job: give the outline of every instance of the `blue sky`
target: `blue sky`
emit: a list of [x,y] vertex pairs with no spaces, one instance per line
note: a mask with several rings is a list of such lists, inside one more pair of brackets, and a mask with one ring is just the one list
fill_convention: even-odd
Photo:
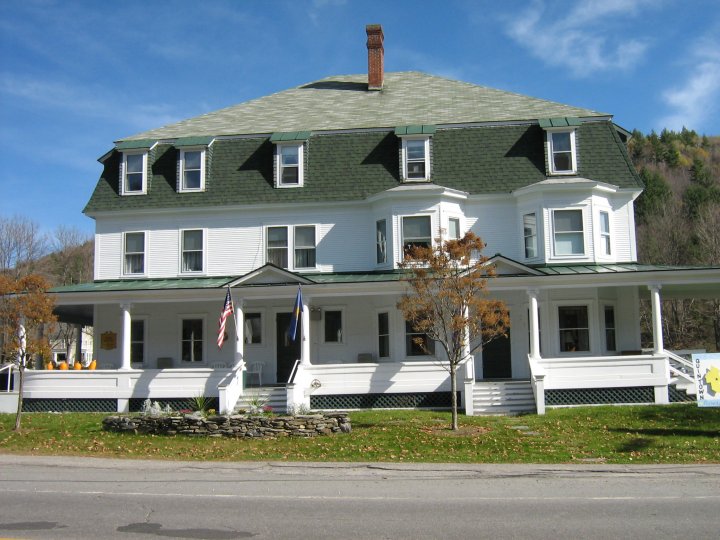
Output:
[[493,1],[341,0],[244,1],[128,0],[121,2],[56,0],[1,0],[0,5],[0,216],[27,215],[49,232],[64,224],[92,233],[95,222],[81,214],[102,169],[96,160],[120,138],[331,75],[367,72],[364,24],[381,23],[385,34],[386,71],[417,70],[614,114],[617,123],[628,129],[690,128],[709,135],[720,135],[720,0]]

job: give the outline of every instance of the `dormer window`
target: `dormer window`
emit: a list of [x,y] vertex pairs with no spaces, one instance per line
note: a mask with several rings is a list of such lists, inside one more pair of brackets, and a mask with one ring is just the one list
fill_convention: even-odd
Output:
[[147,152],[143,152],[123,153],[122,172],[122,195],[145,194],[147,191],[147,177],[146,173],[147,165]]
[[203,191],[205,188],[205,148],[200,149],[184,149],[180,150],[179,163],[179,191],[184,192]]
[[547,155],[549,175],[575,174],[577,170],[576,139],[576,128],[581,124],[577,118],[565,117],[561,118],[540,119],[539,126],[546,130],[547,144],[548,155]]
[[305,141],[310,137],[310,132],[292,132],[288,133],[274,133],[270,139],[276,145],[275,160],[275,183],[277,188],[285,188],[302,187],[304,180],[304,155]]
[[403,181],[410,182],[425,181],[431,179],[431,145],[430,143],[431,135],[435,133],[435,126],[404,126],[395,129],[395,133],[402,141],[401,153],[402,167],[402,177]]

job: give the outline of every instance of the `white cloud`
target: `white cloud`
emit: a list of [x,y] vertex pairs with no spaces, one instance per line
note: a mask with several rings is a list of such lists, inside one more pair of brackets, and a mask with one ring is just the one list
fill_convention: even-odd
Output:
[[684,82],[666,90],[662,94],[662,99],[669,108],[671,112],[658,120],[658,128],[668,127],[668,129],[679,130],[684,126],[690,129],[703,130],[707,129],[716,130],[717,125],[709,125],[714,113],[718,110],[718,101],[720,101],[720,42],[711,37],[704,37],[696,42],[691,52],[692,67],[687,71]]
[[506,31],[509,36],[535,56],[547,64],[568,69],[574,76],[586,76],[596,72],[617,69],[626,70],[638,63],[643,58],[648,46],[647,41],[639,39],[621,39],[611,33],[613,23],[638,14],[641,7],[658,4],[649,0],[607,0],[600,2],[589,0],[578,2],[565,13],[546,13],[545,3],[538,0],[523,13],[513,15],[508,21]]

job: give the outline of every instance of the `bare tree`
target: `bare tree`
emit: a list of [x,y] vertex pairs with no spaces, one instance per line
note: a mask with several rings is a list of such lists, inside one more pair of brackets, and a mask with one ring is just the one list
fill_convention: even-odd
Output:
[[472,361],[472,353],[493,339],[506,334],[510,324],[508,309],[502,301],[487,298],[486,281],[495,275],[494,268],[481,253],[485,246],[484,241],[469,231],[461,240],[438,241],[434,247],[415,246],[409,249],[401,266],[408,271],[407,282],[409,291],[403,295],[398,303],[398,307],[416,334],[412,339],[413,344],[429,355],[434,355],[435,343],[442,347],[445,358],[440,364],[450,373],[451,386],[452,430],[458,430],[457,382],[456,377],[458,366],[467,361]]
[[6,217],[0,216],[0,273],[8,273],[15,278],[32,273],[38,260],[46,254],[48,245],[47,236],[41,233],[37,223],[25,217],[20,216]]
[[92,237],[76,228],[61,225],[55,230],[52,240],[52,252],[47,258],[44,265],[53,282],[58,285],[67,285],[91,281],[93,276],[93,253],[94,249]]

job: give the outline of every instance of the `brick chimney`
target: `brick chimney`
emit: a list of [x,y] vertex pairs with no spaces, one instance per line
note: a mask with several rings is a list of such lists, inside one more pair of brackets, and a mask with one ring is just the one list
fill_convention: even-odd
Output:
[[366,25],[368,57],[368,90],[382,90],[384,81],[384,50],[383,43],[384,37],[381,25],[377,24]]

